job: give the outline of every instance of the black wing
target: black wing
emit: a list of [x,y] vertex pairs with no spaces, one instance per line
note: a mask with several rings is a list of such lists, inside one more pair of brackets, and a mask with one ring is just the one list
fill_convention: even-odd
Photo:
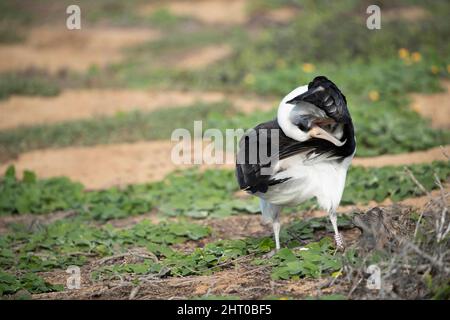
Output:
[[[278,161],[303,152],[306,158],[315,157],[326,154],[326,156],[332,157],[335,145],[323,139],[312,139],[304,142],[300,142],[290,138],[285,135],[279,126],[277,121],[273,120],[259,125],[242,137],[239,143],[239,149],[236,160],[236,176],[241,189],[253,193],[260,192],[265,193],[270,186],[287,181],[290,178],[282,179],[274,179],[273,177],[276,172],[272,172],[270,168]],[[273,139],[274,129],[278,134],[278,142],[275,150],[271,150]],[[267,157],[260,157],[260,148],[266,148],[261,153]],[[267,171],[262,170],[263,168]]]
[[[239,143],[239,149],[236,160],[236,175],[240,188],[243,190],[251,191],[252,193],[259,192],[266,192],[271,182],[270,183],[271,174],[263,174],[262,168],[270,168],[271,164],[271,160],[270,159],[272,151],[270,148],[272,139],[273,130],[278,130],[278,134],[282,132],[276,120],[274,120],[259,125],[245,134],[241,139]],[[260,146],[264,146],[268,149],[266,155],[268,155],[267,159],[262,159],[260,156]]]

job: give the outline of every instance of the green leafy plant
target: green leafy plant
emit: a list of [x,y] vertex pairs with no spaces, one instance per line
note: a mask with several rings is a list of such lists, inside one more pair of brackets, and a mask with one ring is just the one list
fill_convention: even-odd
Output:
[[[308,243],[302,248],[292,249],[284,248],[271,258],[264,258],[264,255],[274,249],[274,242],[272,238],[265,237],[259,238],[247,238],[235,240],[221,240],[209,243],[201,248],[196,248],[190,253],[184,253],[165,247],[146,246],[148,249],[158,256],[158,261],[147,259],[141,263],[124,265],[109,265],[96,270],[93,275],[94,279],[107,278],[121,272],[138,276],[164,273],[165,276],[182,277],[192,275],[208,275],[228,267],[239,259],[247,258],[254,264],[272,267],[272,278],[277,279],[285,279],[303,277],[316,278],[326,274],[330,274],[342,267],[340,255],[333,255],[334,247],[332,240],[325,238],[315,242],[313,233],[303,233],[298,234]],[[329,223],[326,219],[314,218],[302,221],[302,228],[296,223],[290,225],[286,228],[291,231],[298,231],[302,229],[315,230],[326,230]],[[284,234],[281,239],[289,248],[298,245],[297,237],[289,237]],[[347,217],[342,219],[341,224],[348,225]]]
[[292,277],[308,277],[317,278],[321,276],[325,273],[331,273],[342,268],[342,265],[338,256],[333,256],[334,247],[330,238],[324,238],[318,242],[314,242],[307,245],[300,250],[293,252],[292,250],[285,248],[282,249],[274,256],[275,264],[278,265],[272,272],[272,278],[276,280],[279,279],[288,279]]
[[4,272],[0,270],[0,296],[5,295],[10,295],[15,293],[21,290],[25,290],[32,294],[59,291],[63,290],[63,285],[53,285],[47,282],[40,277],[32,273],[26,273],[21,276],[17,277],[8,273]]
[[51,270],[57,268],[64,268],[70,265],[82,265],[91,257],[102,257],[122,252],[131,246],[158,248],[159,251],[170,250],[168,246],[190,240],[198,240],[208,236],[210,232],[209,228],[186,222],[152,224],[147,219],[127,229],[116,229],[108,225],[98,228],[78,219],[58,221],[33,232],[23,228],[19,228],[8,234],[0,237],[2,248],[0,252],[0,267],[6,270],[24,270],[34,272]]
[[83,198],[83,187],[81,184],[72,182],[67,178],[57,178],[46,180],[37,180],[36,176],[33,172],[25,171],[22,181],[17,180],[14,167],[9,167],[4,176],[0,182],[0,214],[13,213],[36,213],[51,212],[59,210],[65,210],[77,207]]

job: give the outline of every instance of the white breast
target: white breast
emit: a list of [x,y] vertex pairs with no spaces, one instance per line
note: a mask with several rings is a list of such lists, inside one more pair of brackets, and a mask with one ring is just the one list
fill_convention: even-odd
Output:
[[332,209],[335,210],[339,205],[344,189],[347,171],[353,156],[353,155],[340,162],[333,160],[310,163],[302,161],[303,155],[298,155],[280,161],[279,166],[281,171],[272,178],[276,179],[291,178],[282,183],[271,186],[267,193],[257,195],[273,204],[282,205],[297,205],[311,198],[317,198],[318,203],[321,208],[328,211]]

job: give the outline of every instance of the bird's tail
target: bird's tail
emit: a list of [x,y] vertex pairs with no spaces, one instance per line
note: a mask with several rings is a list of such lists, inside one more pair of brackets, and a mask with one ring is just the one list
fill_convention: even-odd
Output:
[[281,210],[281,206],[275,205],[267,201],[260,198],[260,205],[262,216],[263,221],[266,222],[273,222],[278,216]]

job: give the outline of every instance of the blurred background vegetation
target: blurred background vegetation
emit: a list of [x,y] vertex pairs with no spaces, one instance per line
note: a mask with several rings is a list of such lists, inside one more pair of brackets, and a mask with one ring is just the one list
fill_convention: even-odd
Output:
[[[0,98],[6,99],[10,94],[37,95],[55,95],[66,88],[106,88],[216,90],[239,94],[253,92],[262,97],[282,97],[294,87],[307,83],[316,75],[326,75],[338,84],[346,94],[356,124],[358,140],[358,156],[369,156],[423,149],[448,142],[450,137],[448,131],[430,129],[429,125],[408,107],[408,92],[435,92],[441,90],[440,80],[449,76],[448,64],[450,52],[448,18],[450,7],[447,1],[333,1],[255,0],[245,1],[245,19],[237,22],[225,19],[212,24],[194,15],[173,13],[164,1],[151,3],[153,10],[144,10],[146,2],[137,0],[127,1],[100,0],[96,1],[75,1],[82,9],[83,29],[87,32],[94,27],[157,29],[163,34],[156,40],[145,42],[126,49],[124,60],[103,66],[91,65],[85,73],[64,68],[53,74],[37,68],[0,73]],[[152,138],[140,117],[126,115],[126,119],[100,119],[93,125],[89,123],[70,123],[66,134],[56,127],[43,134],[39,128],[29,128],[0,133],[0,142],[6,153],[17,154],[18,149],[75,144],[91,144],[107,142],[112,132],[123,124],[128,128],[123,135],[122,141]],[[27,30],[39,26],[62,22],[65,17],[62,13],[69,1],[2,1],[1,8],[0,40],[3,45],[26,41]],[[224,57],[199,68],[180,68],[176,62],[197,49],[211,46],[226,46],[227,52]],[[224,127],[238,125],[248,129],[274,113],[244,115],[232,111],[231,105],[229,115],[213,122],[215,126]],[[367,6],[373,2],[382,8],[382,30],[368,30],[365,25]],[[196,111],[192,114],[186,113],[186,123],[199,116]],[[268,13],[281,9],[286,10],[274,18]],[[112,134],[111,141],[121,140],[120,135]],[[214,117],[214,112],[208,112],[204,120]]]

